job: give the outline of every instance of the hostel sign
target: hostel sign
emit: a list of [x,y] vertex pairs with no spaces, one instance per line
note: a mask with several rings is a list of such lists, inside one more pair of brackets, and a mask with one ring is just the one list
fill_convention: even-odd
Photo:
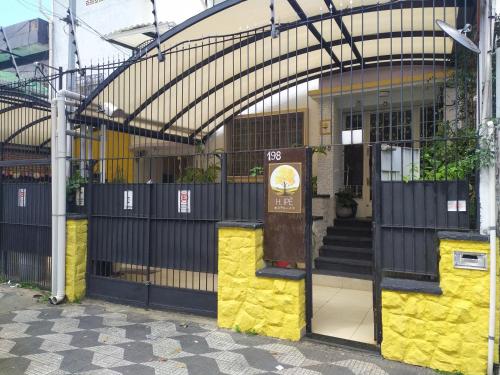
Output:
[[295,163],[269,163],[268,200],[268,212],[279,213],[302,213],[302,163],[297,162]]
[[265,190],[264,235],[264,256],[266,260],[297,262],[304,262],[305,256],[305,248],[308,236],[307,227],[308,223],[307,216],[309,212],[306,197],[310,190],[310,168],[308,168],[310,156],[310,150],[303,148],[270,150],[265,154],[264,173]]

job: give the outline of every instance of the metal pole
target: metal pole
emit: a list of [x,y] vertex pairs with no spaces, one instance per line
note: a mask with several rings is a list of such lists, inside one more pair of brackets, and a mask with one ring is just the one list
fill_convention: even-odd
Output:
[[100,163],[100,182],[102,183],[106,183],[106,154],[107,130],[107,126],[103,123],[100,128],[100,145],[99,156],[101,160]]

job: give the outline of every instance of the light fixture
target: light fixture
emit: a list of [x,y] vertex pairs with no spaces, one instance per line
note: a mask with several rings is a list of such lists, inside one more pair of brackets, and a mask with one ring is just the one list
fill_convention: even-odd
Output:
[[459,30],[454,28],[445,22],[441,20],[436,20],[436,24],[444,31],[444,33],[463,46],[469,50],[477,54],[480,54],[480,49],[476,46],[474,42],[468,38],[466,34],[471,31],[471,24],[466,24],[463,29]]

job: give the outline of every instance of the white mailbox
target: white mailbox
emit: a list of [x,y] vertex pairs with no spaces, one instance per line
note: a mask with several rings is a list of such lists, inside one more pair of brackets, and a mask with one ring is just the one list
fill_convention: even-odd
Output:
[[487,270],[487,254],[462,251],[454,251],[454,267],[457,268],[464,269],[483,270]]

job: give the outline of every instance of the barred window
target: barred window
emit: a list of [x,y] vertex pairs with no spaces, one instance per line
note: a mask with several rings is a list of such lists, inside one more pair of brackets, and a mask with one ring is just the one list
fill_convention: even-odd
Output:
[[238,117],[225,125],[227,150],[231,153],[228,160],[229,175],[234,176],[248,176],[253,168],[262,167],[264,150],[276,148],[280,148],[299,147],[304,145],[304,112],[289,113],[268,115],[261,115]]

